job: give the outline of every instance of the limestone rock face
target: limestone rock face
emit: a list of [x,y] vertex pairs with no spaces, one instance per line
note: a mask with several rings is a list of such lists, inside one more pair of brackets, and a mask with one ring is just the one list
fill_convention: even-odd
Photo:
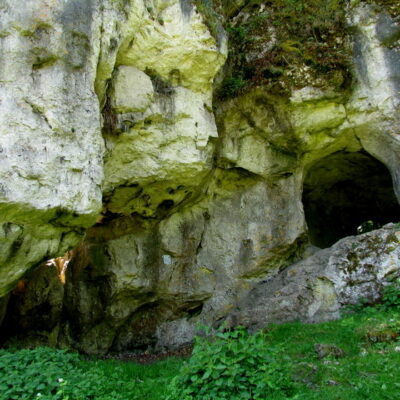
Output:
[[[121,133],[116,136],[106,136],[108,152],[105,161],[105,180],[104,187],[105,197],[108,201],[108,211],[129,215],[135,212],[147,217],[152,217],[181,203],[191,197],[207,174],[211,171],[213,146],[210,140],[218,135],[213,115],[207,105],[212,103],[210,97],[200,93],[195,93],[183,87],[169,87],[150,94],[155,100],[139,115],[119,114],[118,118],[121,122]],[[120,95],[115,90],[116,96]]]
[[343,239],[330,248],[318,251],[310,257],[291,266],[278,276],[272,279],[261,282],[245,297],[238,299],[238,311],[232,313],[231,321],[239,324],[243,323],[247,326],[260,327],[264,326],[269,322],[277,322],[299,320],[307,322],[330,320],[340,315],[340,309],[343,305],[356,304],[363,298],[371,303],[375,302],[380,299],[384,287],[400,277],[399,228],[390,224],[381,229],[355,237],[350,237]]
[[1,100],[0,111],[0,248],[0,296],[5,295],[27,269],[56,254],[61,254],[78,243],[85,228],[93,224],[101,207],[101,184],[103,176],[102,162],[103,146],[98,101],[93,89],[98,54],[99,22],[95,16],[99,8],[94,2],[64,1],[3,1],[0,6],[1,41],[0,96]]
[[[400,28],[399,23],[390,18],[387,12],[382,13],[374,11],[367,5],[359,5],[350,19],[350,23],[355,28],[354,41],[354,60],[357,71],[358,82],[355,88],[349,107],[350,115],[350,121],[360,126],[356,134],[366,151],[381,161],[390,169],[394,182],[394,188],[399,199],[400,197],[399,188],[400,176],[399,165],[400,157],[399,152],[395,150],[399,139],[398,132],[398,112],[400,105],[400,75],[398,66],[400,62],[399,41]],[[363,113],[354,113],[355,109],[363,110]]]
[[152,82],[149,76],[148,76],[143,72],[134,67],[126,66],[120,66],[115,73],[115,77],[113,103],[114,101],[113,107],[116,111],[121,113],[132,112],[143,112],[149,107],[153,100],[154,94],[154,90]]
[[170,1],[166,2],[154,2],[152,6],[138,5],[130,9],[116,60],[118,67],[112,77],[103,114],[106,121],[110,121],[105,137],[107,151],[104,164],[105,178],[103,190],[108,212],[127,215],[137,213],[145,217],[159,218],[168,211],[192,197],[212,168],[213,140],[218,136],[212,109],[212,83],[214,77],[226,59],[226,47],[223,42],[218,46],[193,6],[188,2]]
[[[191,195],[189,189],[198,185],[209,170],[212,150],[208,140],[217,135],[211,108],[212,79],[226,58],[226,49],[217,46],[195,9],[182,6],[179,1],[156,2],[151,6],[144,2],[125,2],[102,0],[85,1],[79,0],[50,2],[44,1],[5,2],[0,6],[1,20],[1,44],[0,171],[1,245],[0,296],[4,296],[28,269],[77,245],[86,228],[94,224],[102,208],[102,188],[111,200],[110,212],[154,214],[160,204],[162,211]],[[105,143],[101,131],[116,114],[121,134],[106,135]],[[136,192],[143,191],[142,180],[153,185],[137,199]],[[171,181],[161,185],[164,193],[158,196],[157,180]],[[155,154],[163,145],[165,154]],[[160,48],[165,53],[160,64]],[[126,160],[135,167],[131,172]],[[149,70],[153,81],[143,70]],[[104,152],[107,147],[106,161],[104,166]]]
[[[314,79],[308,68],[288,69],[296,75],[296,86],[281,92],[271,90],[283,71],[264,70],[264,77],[272,80],[240,91],[233,99],[217,95],[230,65],[222,66],[227,58],[227,36],[220,32],[218,40],[212,34],[216,9],[205,18],[189,0],[117,0],[24,1],[24,5],[10,0],[0,5],[0,99],[0,306],[1,342],[9,344],[19,342],[71,347],[89,353],[178,347],[192,341],[198,322],[216,327],[225,321],[232,325],[241,324],[257,329],[268,323],[295,320],[314,322],[338,317],[342,306],[356,303],[361,296],[377,302],[389,280],[399,276],[399,235],[397,222],[400,216],[400,89],[399,23],[392,15],[370,2],[350,2],[346,15],[353,62],[352,80],[338,79],[333,85],[334,71]],[[279,43],[272,27],[270,37],[262,46],[262,54],[245,55],[253,63],[279,48],[290,58],[299,50],[287,43]],[[230,24],[250,17],[245,1],[234,1],[219,10]],[[73,248],[67,260],[42,263]]]

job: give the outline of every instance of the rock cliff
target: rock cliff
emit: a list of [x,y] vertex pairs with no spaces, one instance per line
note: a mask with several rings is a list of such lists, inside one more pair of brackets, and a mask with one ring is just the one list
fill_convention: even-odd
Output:
[[198,322],[216,326],[223,322],[257,328],[269,323],[298,319],[311,322],[339,317],[341,306],[357,302],[361,296],[377,302],[384,286],[400,276],[400,142],[400,11],[396,1],[309,1],[296,6],[291,1],[126,0],[0,0],[0,319],[2,343],[46,344],[72,347],[88,353],[175,347],[191,342]]

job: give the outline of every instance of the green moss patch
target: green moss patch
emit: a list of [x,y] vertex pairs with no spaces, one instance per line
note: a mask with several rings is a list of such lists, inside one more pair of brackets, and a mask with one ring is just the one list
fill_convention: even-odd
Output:
[[273,92],[281,94],[310,85],[317,87],[329,86],[339,90],[349,86],[351,57],[345,18],[345,2],[341,0],[303,0],[277,0],[269,1],[251,0],[244,6],[236,17],[227,21],[226,26],[229,36],[229,47],[230,51],[226,76],[218,95],[221,99],[231,97],[252,87],[261,85]]

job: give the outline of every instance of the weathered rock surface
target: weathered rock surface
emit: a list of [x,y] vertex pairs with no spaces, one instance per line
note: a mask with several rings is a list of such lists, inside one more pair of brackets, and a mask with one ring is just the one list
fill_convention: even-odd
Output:
[[[179,1],[156,2],[151,6],[144,2],[83,1],[79,0],[50,2],[44,1],[4,2],[1,6],[1,93],[0,172],[1,242],[0,296],[4,296],[28,269],[77,245],[85,229],[94,224],[102,208],[101,184],[107,194],[122,186],[112,197],[111,212],[153,214],[159,205],[169,208],[172,201],[180,202],[189,195],[186,186],[195,187],[210,169],[211,148],[206,149],[210,137],[217,136],[214,118],[210,112],[212,80],[225,58],[226,49],[218,47],[193,7],[183,7]],[[103,170],[104,140],[101,135],[102,123],[100,113],[111,86],[115,95],[111,111],[106,105],[103,115],[105,127],[111,114],[130,111],[144,112],[139,115],[121,115],[121,128],[124,132],[119,138],[106,136],[105,183]],[[171,180],[162,186],[163,190],[180,192],[171,200],[168,192],[151,200],[160,189],[156,184],[157,180]],[[137,192],[142,191],[141,180],[153,186],[135,200]],[[126,90],[132,90],[133,94],[120,104]],[[143,71],[148,69],[155,80],[154,85]],[[160,121],[147,132],[147,127],[153,119]],[[165,146],[165,154],[155,154],[160,146]],[[29,250],[17,251],[24,241]],[[129,104],[141,97],[140,106]],[[114,69],[116,84],[110,86]],[[158,201],[152,211],[149,203]],[[132,124],[137,128],[125,133]],[[130,78],[121,71],[131,71]],[[155,104],[148,109],[153,96]],[[165,52],[160,63],[160,51]],[[142,75],[135,77],[133,70]],[[148,204],[149,212],[143,211]]]
[[55,255],[59,255],[77,244],[82,237],[83,230],[94,223],[101,207],[101,184],[103,176],[102,162],[103,146],[98,101],[93,89],[98,51],[99,25],[95,16],[99,8],[92,2],[2,1],[0,5],[1,57],[0,80],[0,208],[1,212],[0,221],[0,296],[4,296],[29,268]]
[[[258,329],[267,323],[301,319],[312,322],[338,317],[341,307],[364,297],[376,302],[389,279],[400,275],[398,225],[390,225],[356,237],[357,227],[379,228],[400,218],[400,91],[400,28],[397,20],[380,7],[351,1],[347,15],[353,59],[353,80],[336,79],[342,83],[331,84],[335,70],[314,80],[309,67],[289,70],[296,75],[296,86],[278,94],[267,85],[257,85],[231,99],[214,97],[213,81],[227,57],[226,37],[220,34],[218,41],[211,35],[212,21],[201,15],[191,1],[113,1],[109,0],[41,2],[6,2],[1,6],[0,131],[0,223],[0,305],[1,341],[70,346],[89,353],[180,346],[192,340],[197,322],[216,326],[225,321]],[[63,274],[55,266],[43,265],[25,277],[11,294],[5,296],[29,269],[76,246],[86,231],[86,238],[74,250]],[[223,15],[232,23],[247,18],[243,0],[225,6]],[[263,45],[263,56],[279,47],[288,53],[295,49],[278,43],[273,34]],[[257,63],[257,54],[249,54],[249,58]]]
[[325,321],[338,318],[342,307],[347,305],[356,304],[363,298],[372,303],[379,301],[384,287],[400,277],[400,234],[398,225],[389,224],[384,228],[358,236],[345,238],[330,248],[321,250],[310,249],[316,253],[282,270],[275,270],[273,274],[265,275],[263,279],[248,278],[240,281],[239,285],[230,285],[230,290],[235,289],[230,295],[225,294],[224,303],[219,299],[211,299],[205,303],[203,311],[198,319],[183,318],[177,321],[167,322],[159,326],[156,334],[158,348],[178,347],[187,343],[189,338],[196,333],[196,324],[199,322],[217,325],[223,321],[232,326],[242,325],[254,329],[264,328],[268,323],[275,323],[292,321],[315,322]]
[[232,320],[236,323],[243,323],[247,326],[260,327],[264,326],[269,322],[277,322],[298,320],[308,322],[314,322],[328,320],[336,318],[340,315],[340,308],[345,305],[356,304],[363,298],[372,304],[380,299],[384,287],[400,277],[400,231],[398,226],[390,224],[381,229],[357,236],[343,239],[330,248],[318,251],[312,256],[293,265],[274,278],[261,282],[248,294],[238,300],[238,311],[233,313]]

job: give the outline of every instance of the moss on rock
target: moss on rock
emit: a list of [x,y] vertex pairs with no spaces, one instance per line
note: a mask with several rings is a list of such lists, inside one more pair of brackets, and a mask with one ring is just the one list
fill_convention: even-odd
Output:
[[319,87],[332,86],[336,89],[347,87],[350,79],[351,52],[348,43],[348,35],[345,18],[345,2],[341,0],[332,0],[328,1],[314,0],[301,1],[285,0],[264,1],[255,0],[247,2],[236,17],[227,20],[226,27],[229,35],[230,51],[226,75],[218,94],[220,98],[234,97],[238,93],[255,86],[263,85],[273,93],[290,93],[292,89],[298,89],[308,85]]

